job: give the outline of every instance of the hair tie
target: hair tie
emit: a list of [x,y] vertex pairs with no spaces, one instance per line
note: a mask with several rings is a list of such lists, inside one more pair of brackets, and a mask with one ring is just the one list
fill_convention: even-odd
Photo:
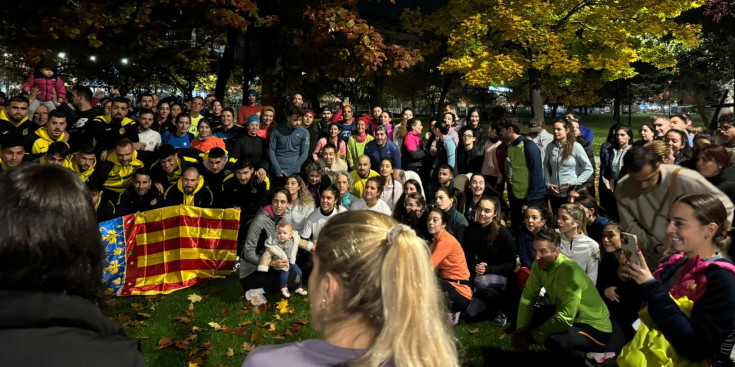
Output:
[[389,245],[393,245],[398,239],[401,233],[405,232],[409,232],[415,235],[415,231],[410,227],[404,224],[395,224],[389,231],[387,235],[386,239]]

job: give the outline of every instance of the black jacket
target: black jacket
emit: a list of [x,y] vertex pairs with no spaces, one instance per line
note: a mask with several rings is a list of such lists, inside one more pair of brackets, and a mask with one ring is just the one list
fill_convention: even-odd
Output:
[[241,210],[241,217],[253,217],[259,210],[267,205],[270,201],[271,188],[270,187],[270,179],[268,178],[261,183],[257,183],[257,177],[254,172],[247,184],[242,185],[234,174],[229,175],[223,182],[221,193],[216,201],[217,207],[224,208],[230,208],[239,207]]
[[164,206],[163,196],[153,184],[147,194],[142,196],[138,195],[135,191],[132,185],[125,190],[127,191],[120,194],[116,203],[118,216],[122,216],[154,209]]
[[130,367],[145,366],[145,362],[139,350],[139,342],[135,339],[128,337],[123,328],[104,316],[98,307],[89,301],[79,297],[61,294],[7,290],[0,290],[0,341],[0,354],[3,366],[66,366],[83,367],[101,366],[112,367],[121,366]]

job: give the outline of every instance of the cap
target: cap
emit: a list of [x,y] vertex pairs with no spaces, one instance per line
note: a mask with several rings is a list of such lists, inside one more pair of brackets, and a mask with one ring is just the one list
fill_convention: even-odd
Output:
[[259,116],[255,115],[253,115],[249,117],[247,121],[247,125],[248,125],[253,122],[255,122],[260,123],[260,119]]
[[257,91],[255,90],[248,90],[247,94],[250,95],[255,95],[257,98]]
[[264,106],[262,110],[263,112],[267,111],[271,111],[271,112],[275,113],[275,111],[274,107],[270,106]]
[[532,119],[529,123],[528,125],[529,129],[530,132],[534,133],[538,133],[543,129],[543,125],[536,119]]

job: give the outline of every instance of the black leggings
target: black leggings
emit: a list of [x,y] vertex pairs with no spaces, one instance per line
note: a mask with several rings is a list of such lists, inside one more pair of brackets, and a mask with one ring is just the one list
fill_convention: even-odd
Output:
[[602,332],[587,324],[575,323],[569,330],[563,333],[553,335],[548,338],[545,343],[545,347],[550,350],[589,352],[605,352],[610,351],[608,344],[611,338],[612,333]]
[[439,282],[442,290],[448,297],[448,307],[451,312],[465,312],[470,300],[461,295],[451,283],[443,279],[439,278]]

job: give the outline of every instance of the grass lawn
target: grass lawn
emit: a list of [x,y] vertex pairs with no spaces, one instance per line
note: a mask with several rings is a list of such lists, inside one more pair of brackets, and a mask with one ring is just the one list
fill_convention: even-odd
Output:
[[[266,307],[259,309],[247,307],[237,273],[222,279],[212,279],[208,283],[181,290],[168,295],[121,297],[112,299],[104,313],[122,324],[129,335],[141,340],[142,350],[148,366],[187,366],[191,362],[204,366],[240,366],[250,348],[260,345],[277,344],[313,338],[320,336],[310,327],[310,315],[308,297],[293,295],[282,313],[277,304],[280,300],[280,295],[272,294]],[[481,347],[488,346],[510,350],[510,339],[501,328],[493,327],[487,322],[461,324],[453,328],[460,346],[462,365],[478,366],[482,364]],[[201,297],[201,301],[193,302],[189,299]]]

